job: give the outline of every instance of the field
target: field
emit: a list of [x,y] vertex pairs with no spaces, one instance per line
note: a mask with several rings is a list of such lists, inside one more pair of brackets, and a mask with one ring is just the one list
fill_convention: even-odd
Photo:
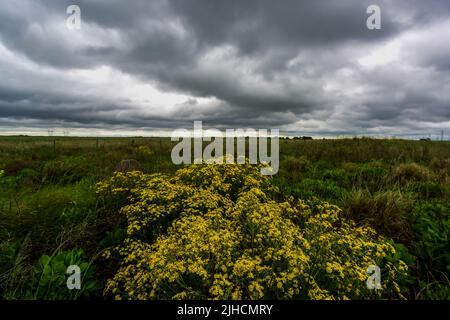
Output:
[[[0,142],[0,299],[168,299],[177,298],[262,299],[450,299],[450,249],[450,142],[359,139],[319,140],[280,140],[280,172],[274,177],[261,177],[251,165],[212,166],[198,164],[183,168],[172,164],[169,154],[174,143],[166,138],[1,137]],[[66,286],[68,265],[79,265],[83,276],[81,290],[68,290]],[[368,264],[380,265],[382,290],[367,290],[366,283]]]

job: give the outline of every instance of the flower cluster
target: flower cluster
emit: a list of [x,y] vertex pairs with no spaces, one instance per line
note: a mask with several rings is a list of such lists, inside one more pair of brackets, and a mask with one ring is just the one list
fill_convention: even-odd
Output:
[[[129,202],[119,211],[127,217],[127,238],[122,245],[109,251],[107,257],[118,256],[121,264],[114,277],[107,282],[104,294],[117,299],[351,299],[374,298],[403,298],[400,281],[408,272],[406,265],[395,256],[395,248],[370,228],[358,226],[342,217],[340,209],[326,203],[309,203],[299,200],[287,199],[282,202],[276,202],[269,178],[260,175],[258,167],[249,165],[216,165],[192,165],[179,170],[173,176],[147,175],[138,172],[128,173],[118,173],[110,179],[101,183],[97,189],[100,194],[116,194],[122,197],[126,194]],[[382,290],[369,290],[366,286],[366,268],[371,265],[378,265],[382,270]]]

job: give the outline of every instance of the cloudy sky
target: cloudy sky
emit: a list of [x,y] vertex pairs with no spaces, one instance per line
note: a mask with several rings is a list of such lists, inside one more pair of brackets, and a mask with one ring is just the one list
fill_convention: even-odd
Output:
[[[191,128],[194,120],[202,120],[205,126],[221,128],[279,128],[283,131],[320,136],[355,135],[401,135],[418,137],[439,134],[442,129],[450,134],[450,1],[446,0],[369,0],[316,0],[312,1],[290,0],[222,0],[98,0],[94,1],[36,0],[0,0],[0,133],[46,133],[51,127],[57,134],[66,130],[71,134],[140,135],[178,128]],[[81,9],[81,30],[71,30],[66,27],[66,7],[76,3]],[[382,30],[370,30],[366,27],[367,7],[376,3],[381,9]]]

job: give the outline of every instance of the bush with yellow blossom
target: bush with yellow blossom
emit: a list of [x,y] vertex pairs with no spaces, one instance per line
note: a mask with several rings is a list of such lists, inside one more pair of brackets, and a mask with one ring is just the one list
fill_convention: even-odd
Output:
[[[204,164],[190,166],[179,170],[171,177],[159,174],[147,175],[139,172],[119,173],[98,185],[98,193],[108,199],[127,197],[127,203],[119,211],[127,219],[127,236],[122,245],[107,252],[106,259],[119,258],[120,263],[116,273],[107,283],[104,294],[115,299],[337,299],[404,298],[404,288],[402,283],[408,275],[407,265],[397,257],[394,246],[368,227],[361,227],[342,217],[340,208],[323,202],[309,203],[301,200],[287,199],[276,201],[276,191],[271,185],[270,178],[261,175],[257,166],[232,164]],[[377,265],[382,269],[381,290],[368,290],[366,284],[367,276],[366,271],[370,265]]]

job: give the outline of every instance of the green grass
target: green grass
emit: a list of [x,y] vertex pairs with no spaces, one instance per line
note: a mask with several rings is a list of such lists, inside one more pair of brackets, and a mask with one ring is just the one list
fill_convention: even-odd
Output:
[[[0,170],[4,171],[0,178],[0,299],[29,298],[30,287],[35,283],[36,272],[50,272],[42,266],[42,256],[62,257],[72,252],[84,252],[83,260],[93,264],[95,271],[89,271],[93,285],[88,297],[102,297],[101,285],[114,271],[115,266],[105,264],[99,257],[104,249],[118,243],[123,237],[124,218],[118,215],[116,204],[106,203],[95,194],[95,183],[110,176],[121,160],[136,159],[145,173],[172,173],[178,169],[170,160],[171,149],[175,143],[166,138],[85,138],[53,137],[0,137]],[[450,142],[363,139],[335,140],[280,140],[280,172],[272,179],[282,196],[325,200],[341,207],[348,218],[362,225],[368,225],[404,247],[404,255],[411,255],[410,263],[416,280],[410,286],[410,298],[429,299],[449,297],[449,288],[450,177]],[[34,291],[40,293],[30,298],[54,299],[54,289],[44,295],[37,286]]]

